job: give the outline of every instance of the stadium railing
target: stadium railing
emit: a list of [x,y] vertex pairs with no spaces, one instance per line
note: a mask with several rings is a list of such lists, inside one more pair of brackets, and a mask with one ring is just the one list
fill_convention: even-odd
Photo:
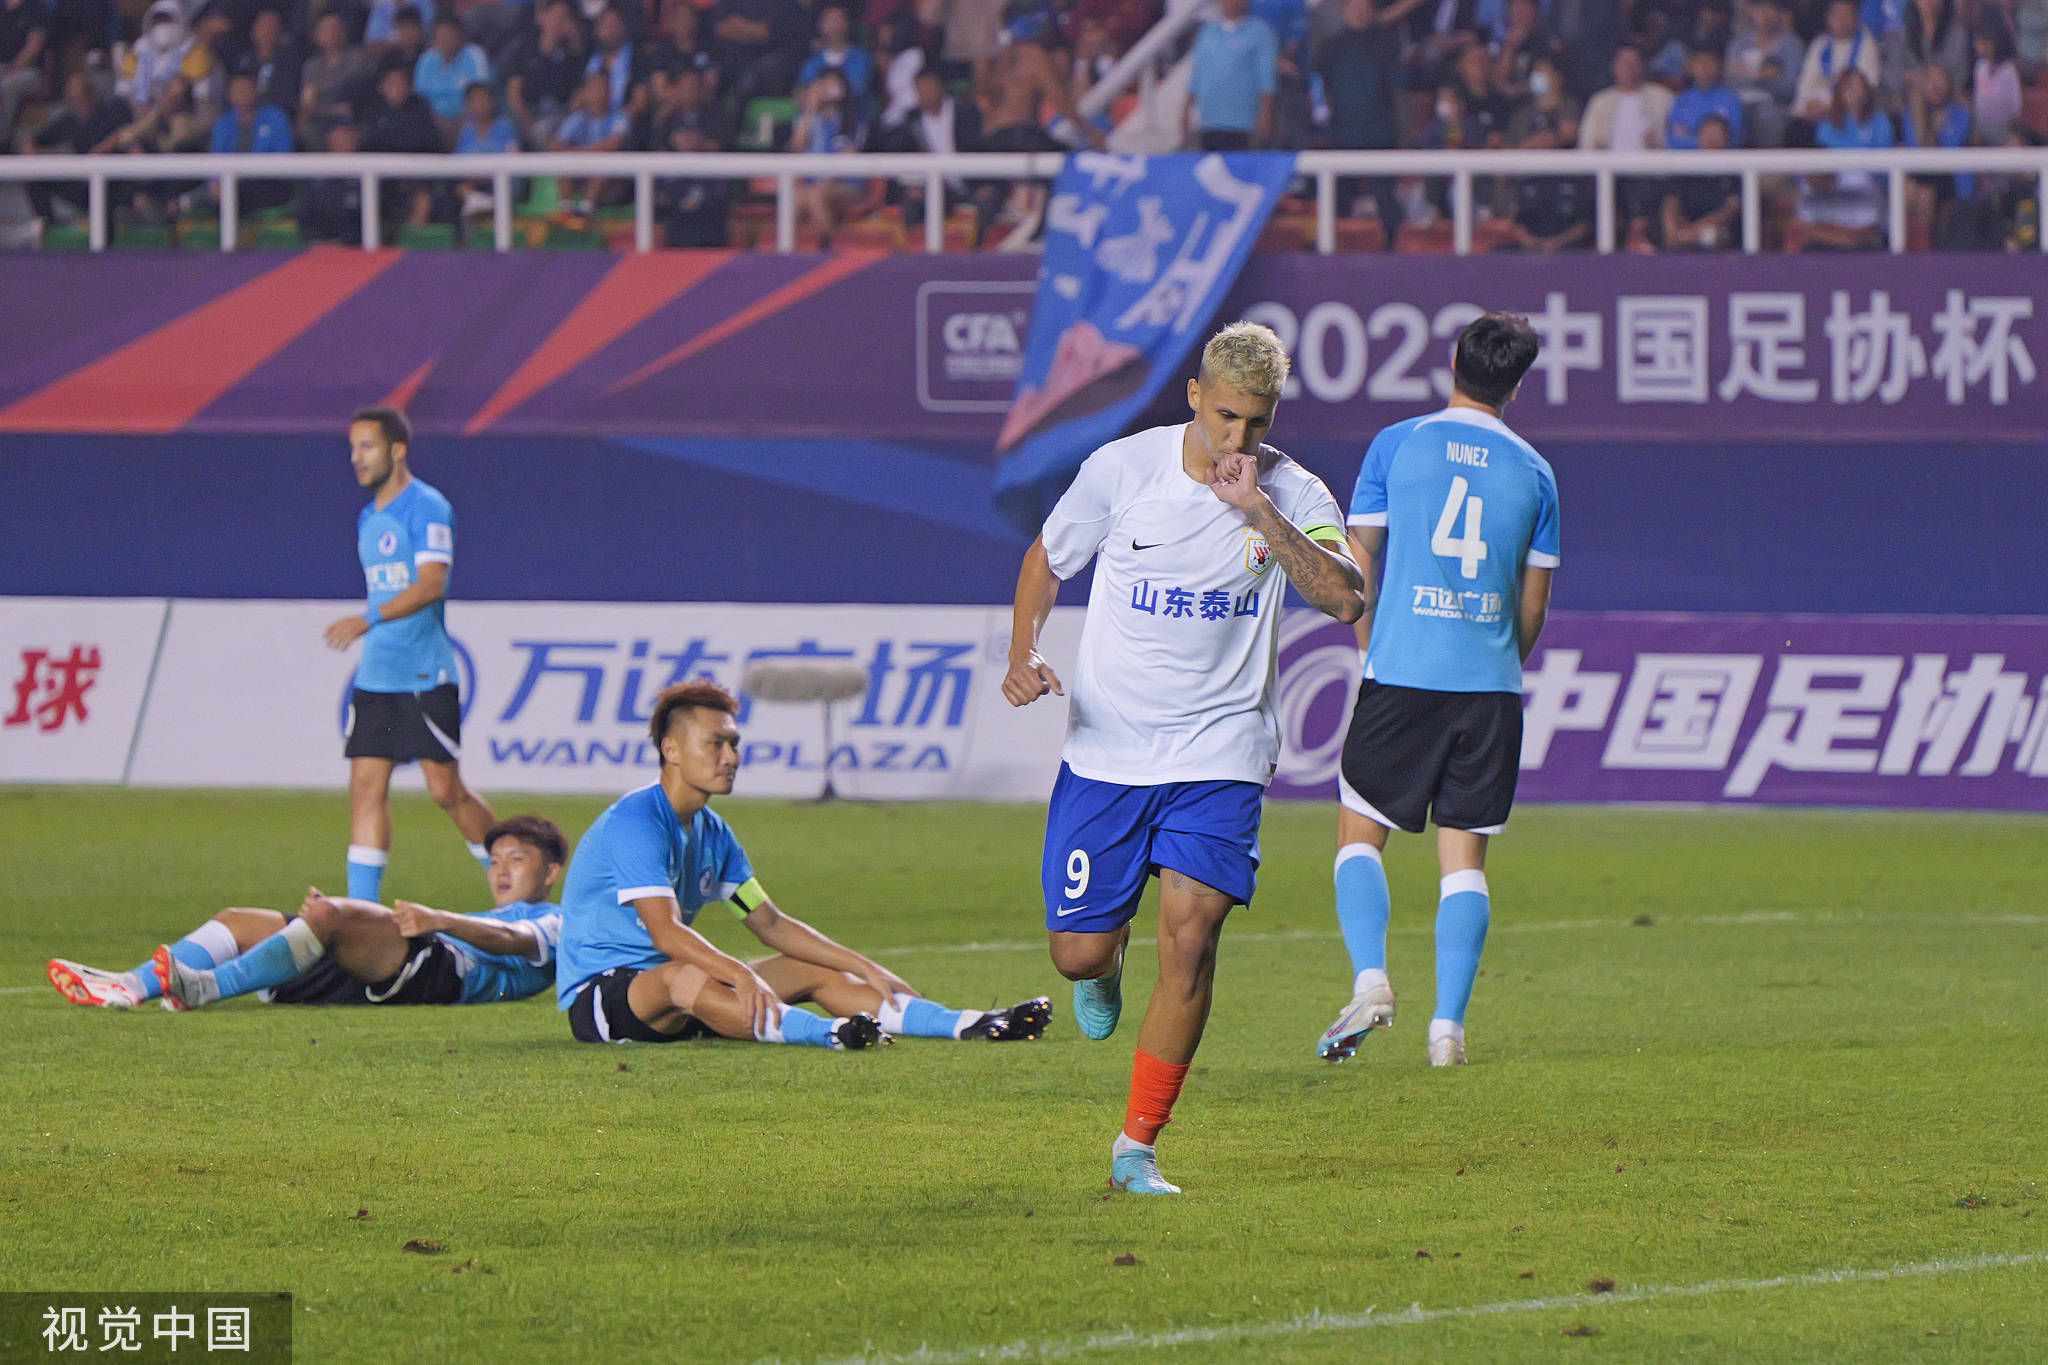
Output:
[[[238,246],[238,181],[301,182],[358,177],[362,188],[362,245],[373,250],[383,242],[377,188],[384,181],[493,181],[495,247],[513,249],[513,181],[548,176],[628,181],[633,185],[635,246],[645,252],[656,245],[655,183],[662,180],[773,181],[775,197],[775,246],[781,252],[795,249],[795,189],[800,180],[882,178],[923,184],[926,199],[924,249],[942,251],[948,181],[1046,180],[1055,176],[1067,158],[1058,153],[866,154],[857,156],[767,153],[550,153],[461,156],[292,154],[176,154],[142,157],[36,155],[0,158],[0,181],[87,184],[90,248],[104,251],[109,239],[108,188],[114,182],[217,179],[221,186],[220,248],[230,252]],[[1616,181],[1628,177],[1738,176],[1741,184],[1741,249],[1753,255],[1762,249],[1763,180],[1769,177],[1869,172],[1887,178],[1888,248],[1902,254],[1908,245],[1906,178],[1964,174],[2033,175],[2042,201],[2048,203],[2048,151],[2030,148],[1875,150],[1664,151],[1637,153],[1578,151],[1311,151],[1298,153],[1298,171],[1315,185],[1316,251],[1335,252],[1339,178],[1414,177],[1451,181],[1452,250],[1470,254],[1476,217],[1474,183],[1481,178],[1529,176],[1590,177],[1596,181],[1595,249],[1602,254],[1617,251]]]

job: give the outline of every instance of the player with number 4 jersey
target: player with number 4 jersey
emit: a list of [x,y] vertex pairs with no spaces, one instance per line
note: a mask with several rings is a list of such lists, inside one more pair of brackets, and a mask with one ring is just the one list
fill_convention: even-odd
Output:
[[1093,582],[1074,675],[1064,756],[1049,807],[1042,872],[1052,962],[1074,985],[1076,1021],[1090,1038],[1107,1038],[1120,1019],[1123,958],[1138,902],[1152,874],[1160,877],[1159,977],[1138,1040],[1125,1124],[1112,1149],[1111,1184],[1129,1193],[1177,1194],[1160,1175],[1154,1152],[1206,1025],[1220,928],[1232,908],[1253,898],[1263,795],[1278,760],[1279,729],[1273,703],[1280,612],[1289,583],[1317,609],[1348,623],[1363,610],[1364,581],[1345,549],[1337,503],[1318,478],[1262,443],[1287,376],[1288,356],[1269,328],[1237,322],[1209,341],[1188,392],[1193,422],[1144,431],[1103,447],[1088,458],[1027,552],[1018,581],[1005,697],[1016,707],[1065,689],[1036,646],[1059,585],[1094,560]]
[[1437,1001],[1427,1040],[1431,1065],[1464,1064],[1464,1020],[1491,914],[1484,868],[1488,838],[1505,829],[1517,784],[1522,730],[1522,666],[1543,628],[1560,550],[1557,488],[1550,465],[1501,420],[1540,346],[1526,318],[1491,312],[1466,327],[1454,351],[1455,393],[1445,410],[1389,426],[1371,443],[1347,518],[1352,547],[1370,585],[1383,555],[1385,574],[1357,626],[1365,672],[1342,752],[1336,890],[1338,916],[1354,971],[1354,997],[1319,1041],[1318,1054],[1336,1063],[1351,1057],[1366,1033],[1393,1023],[1394,997],[1385,968],[1390,899],[1381,854],[1392,829],[1420,833],[1433,816],[1442,878],[1436,929]]

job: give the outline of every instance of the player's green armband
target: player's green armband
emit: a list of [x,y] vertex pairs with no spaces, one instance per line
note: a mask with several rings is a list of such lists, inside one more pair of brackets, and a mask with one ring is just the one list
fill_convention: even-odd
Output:
[[758,878],[751,878],[735,890],[728,902],[736,917],[744,920],[752,911],[768,901],[768,897]]
[[1347,534],[1342,527],[1326,524],[1304,528],[1303,534],[1309,539],[1330,544],[1341,548],[1347,544]]

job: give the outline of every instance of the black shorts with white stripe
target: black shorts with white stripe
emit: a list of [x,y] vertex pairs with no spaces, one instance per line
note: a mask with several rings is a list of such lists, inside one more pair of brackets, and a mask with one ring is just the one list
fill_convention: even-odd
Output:
[[681,1031],[663,1034],[633,1012],[627,995],[631,984],[643,968],[616,968],[605,971],[587,983],[572,1001],[568,1011],[573,1037],[580,1042],[606,1043],[639,1042],[666,1043],[714,1037],[713,1030],[697,1018],[687,1016]]
[[436,935],[425,935],[407,940],[407,956],[399,971],[386,981],[368,982],[342,969],[332,956],[324,956],[289,980],[262,993],[261,999],[274,1004],[354,1005],[454,1005],[462,1002],[463,970],[456,950]]
[[397,763],[424,761],[452,763],[460,760],[461,705],[457,685],[446,683],[422,693],[392,693],[352,690],[345,758],[382,758]]

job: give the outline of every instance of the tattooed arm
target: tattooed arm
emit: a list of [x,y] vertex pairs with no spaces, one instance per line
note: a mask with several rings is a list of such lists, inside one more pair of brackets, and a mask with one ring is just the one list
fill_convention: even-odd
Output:
[[1225,460],[1212,487],[1218,498],[1243,513],[1254,530],[1264,535],[1292,585],[1310,605],[1345,624],[1356,622],[1365,612],[1365,580],[1356,563],[1343,551],[1316,542],[1283,516],[1258,484],[1257,457],[1240,455]]

